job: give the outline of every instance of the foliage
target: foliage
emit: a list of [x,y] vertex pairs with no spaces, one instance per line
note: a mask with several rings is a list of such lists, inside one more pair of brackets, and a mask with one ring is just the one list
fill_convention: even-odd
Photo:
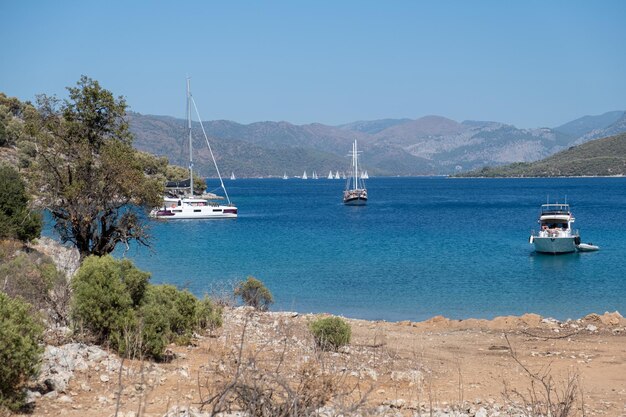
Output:
[[134,322],[134,309],[142,300],[150,275],[135,268],[128,260],[118,261],[109,256],[101,257],[92,256],[85,259],[81,267],[73,279],[72,284],[74,295],[72,306],[72,316],[76,323],[93,334],[100,343],[107,341],[113,333],[119,339],[123,329]]
[[43,327],[31,313],[30,306],[19,298],[13,299],[4,293],[0,291],[0,407],[5,407],[11,410],[16,410],[24,405],[24,386],[29,379],[37,375],[39,368],[40,359],[43,349],[40,345],[43,335]]
[[24,252],[15,247],[11,248],[10,242],[6,241],[1,244],[0,255],[0,280],[3,284],[1,290],[13,297],[20,297],[33,306],[36,310],[44,313],[49,321],[62,325],[67,324],[67,310],[69,297],[68,282],[64,274],[58,270],[50,258],[35,251]]
[[145,245],[149,244],[145,221],[136,208],[141,207],[145,209],[157,206],[161,203],[162,180],[144,174],[145,159],[139,158],[132,146],[132,137],[125,119],[126,103],[122,97],[116,98],[96,81],[83,76],[74,88],[68,88],[70,98],[62,102],[55,98],[42,95],[38,97],[39,118],[29,123],[30,132],[36,138],[38,149],[36,163],[31,170],[43,205],[50,211],[55,222],[55,228],[61,237],[63,243],[70,242],[77,247],[82,257],[90,255],[104,255],[112,252],[118,243],[127,244],[132,240]]
[[234,291],[235,296],[241,297],[242,300],[246,305],[251,306],[260,311],[267,311],[269,307],[274,301],[271,293],[261,281],[251,276],[249,276],[246,281],[240,282],[237,286]]
[[42,228],[42,216],[32,211],[28,208],[29,200],[24,182],[17,171],[13,168],[5,165],[0,165],[0,238],[14,238],[24,241],[29,241],[39,236]]
[[328,317],[315,320],[309,324],[309,328],[318,346],[323,350],[338,350],[339,347],[349,344],[351,337],[351,328],[344,320],[338,317]]
[[158,360],[163,359],[166,345],[172,342],[181,344],[190,342],[194,330],[219,327],[222,323],[221,310],[216,308],[210,299],[199,300],[187,290],[180,290],[171,285],[149,285],[149,274],[139,270],[128,260],[117,261],[110,256],[100,257],[91,256],[86,258],[73,281],[74,295],[72,314],[77,326],[86,329],[94,335],[99,343],[108,343],[111,347],[128,356],[147,356]]
[[201,329],[205,329],[212,331],[222,326],[223,322],[222,313],[223,315],[223,308],[215,303],[212,299],[205,295],[204,298],[198,301],[196,309],[196,318],[197,326]]

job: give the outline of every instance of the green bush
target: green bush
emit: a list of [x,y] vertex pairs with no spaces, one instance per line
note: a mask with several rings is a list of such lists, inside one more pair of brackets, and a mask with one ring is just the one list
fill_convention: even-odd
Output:
[[14,168],[4,165],[0,165],[0,238],[12,238],[24,241],[29,241],[40,236],[42,225],[42,215],[32,211],[28,208],[29,200],[25,185],[19,174]]
[[43,337],[43,326],[31,313],[31,306],[18,298],[13,299],[4,293],[0,291],[0,407],[16,410],[24,405],[24,387],[28,380],[38,374],[40,359],[43,349],[40,344]]
[[124,329],[132,325],[135,316],[134,307],[137,307],[143,298],[150,275],[137,269],[128,261],[117,261],[110,256],[98,257],[92,256],[85,259],[81,267],[72,281],[74,296],[72,306],[72,316],[77,325],[91,332],[100,343],[107,341],[112,334],[121,335]]
[[205,329],[211,332],[223,325],[223,320],[222,316],[223,308],[214,303],[212,299],[205,295],[203,299],[197,301],[196,318],[196,322],[199,329]]
[[342,346],[349,344],[351,337],[351,328],[344,320],[338,317],[329,317],[315,320],[309,324],[309,328],[314,338],[317,345],[323,350],[337,350]]
[[73,280],[74,296],[72,308],[72,315],[77,325],[91,332],[100,343],[107,343],[121,354],[131,357],[148,356],[158,360],[162,359],[167,344],[174,342],[181,344],[189,343],[195,329],[221,327],[221,310],[216,308],[210,299],[199,300],[187,290],[180,290],[172,285],[149,285],[149,274],[139,270],[128,260],[118,261],[109,256],[101,257],[87,257]]
[[239,296],[246,305],[251,306],[260,311],[267,311],[269,307],[274,301],[271,293],[261,281],[251,276],[249,276],[246,281],[240,282],[236,287],[234,292],[235,296]]

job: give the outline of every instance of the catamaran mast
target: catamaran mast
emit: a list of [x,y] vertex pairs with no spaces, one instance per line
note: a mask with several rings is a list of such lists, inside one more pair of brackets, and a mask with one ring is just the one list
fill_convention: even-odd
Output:
[[192,140],[192,135],[191,112],[191,102],[190,81],[190,77],[186,77],[187,85],[187,113],[188,125],[189,147],[189,162],[190,184],[190,190],[191,196],[192,198],[194,193],[193,174],[193,163]]
[[354,168],[354,183],[355,189],[358,189],[358,163],[357,146],[357,142],[355,139],[353,147],[353,158],[354,164],[353,162]]

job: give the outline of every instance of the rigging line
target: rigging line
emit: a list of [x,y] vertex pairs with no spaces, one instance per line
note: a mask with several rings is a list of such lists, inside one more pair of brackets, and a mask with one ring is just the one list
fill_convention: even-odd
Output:
[[198,110],[193,96],[191,96],[191,101],[195,110],[197,116],[206,142],[214,163],[215,168],[219,178],[221,186],[224,192],[229,205],[231,204],[228,193],[225,187],[218,167],[210,144],[208,140],[208,137],[205,130]]

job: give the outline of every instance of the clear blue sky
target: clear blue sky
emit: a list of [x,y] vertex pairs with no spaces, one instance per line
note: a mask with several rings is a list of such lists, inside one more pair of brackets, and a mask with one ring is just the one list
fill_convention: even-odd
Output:
[[93,78],[115,94],[125,96],[132,110],[144,113],[184,117],[185,75],[192,76],[192,89],[204,120],[226,119],[244,123],[269,120],[283,120],[299,124],[314,122],[334,124],[383,118],[416,118],[433,113],[455,119],[496,120],[522,127],[555,126],[584,115],[626,109],[626,1],[321,1],[87,1],[1,1],[0,91],[27,100],[39,93],[65,95],[65,86],[74,85],[82,73]]

